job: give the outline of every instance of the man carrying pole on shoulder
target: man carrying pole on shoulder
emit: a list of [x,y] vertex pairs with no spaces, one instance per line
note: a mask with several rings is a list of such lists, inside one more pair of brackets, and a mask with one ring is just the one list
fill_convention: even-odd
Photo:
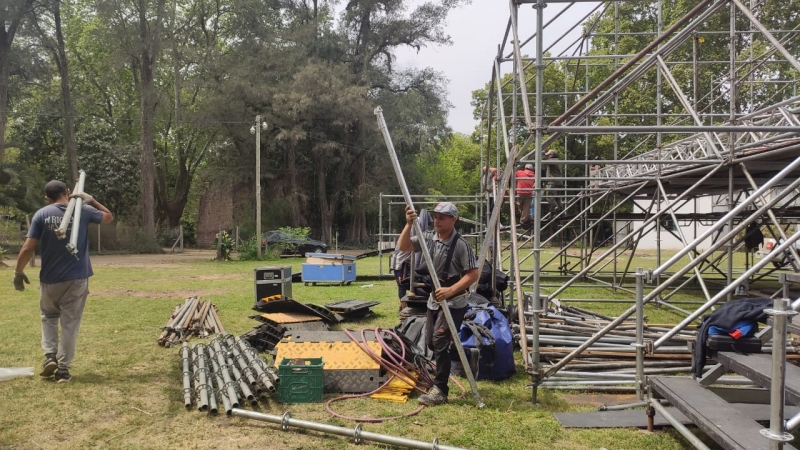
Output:
[[[88,278],[93,275],[88,250],[88,223],[109,223],[113,221],[113,214],[90,195],[82,192],[71,195],[65,184],[57,180],[52,180],[45,185],[45,198],[49,204],[36,212],[18,257],[13,283],[17,290],[24,291],[24,284],[31,284],[23,270],[33,256],[37,244],[41,242],[40,302],[42,337],[42,347],[45,357],[40,376],[48,378],[54,375],[58,383],[70,382],[71,378],[69,371],[75,353],[76,341],[88,292]],[[59,238],[58,233],[62,220],[72,221],[73,217],[64,217],[71,197],[82,199],[83,205],[79,211],[79,224],[70,223],[69,228],[78,226],[77,246],[70,251],[70,239]],[[61,327],[61,338],[59,341],[59,323]]]

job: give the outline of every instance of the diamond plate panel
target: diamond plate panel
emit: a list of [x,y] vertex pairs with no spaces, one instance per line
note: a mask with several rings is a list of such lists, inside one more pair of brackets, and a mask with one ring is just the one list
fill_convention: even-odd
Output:
[[318,316],[308,314],[298,313],[285,313],[278,312],[274,313],[264,313],[260,315],[265,318],[281,324],[290,323],[306,322],[315,321],[320,321],[323,319]]
[[[325,362],[324,370],[345,370],[368,369],[379,369],[379,364],[373,360],[354,342],[291,342],[284,339],[276,346],[277,353],[274,361],[281,361],[285,358],[315,358],[322,357]],[[380,344],[376,342],[366,342],[367,346],[375,353],[381,354]]]
[[[350,337],[343,331],[326,331],[322,332],[316,331],[299,331],[285,334],[285,340],[293,342],[351,342]],[[377,341],[374,331],[368,331],[364,333],[367,341]],[[356,332],[352,334],[360,341],[361,339],[361,332]]]
[[[323,370],[324,392],[329,393],[361,393],[373,391],[386,382],[387,376],[380,376],[380,370]],[[327,359],[325,366],[328,366]]]

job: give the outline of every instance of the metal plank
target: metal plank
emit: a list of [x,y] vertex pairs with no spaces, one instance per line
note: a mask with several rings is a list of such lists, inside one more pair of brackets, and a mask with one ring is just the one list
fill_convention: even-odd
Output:
[[[644,408],[635,410],[605,411],[559,413],[553,414],[563,428],[623,428],[628,427],[647,428],[647,419]],[[768,421],[770,412],[769,405],[753,404],[735,404],[734,406],[755,421]],[[674,407],[667,407],[667,411],[682,424],[691,425],[692,421],[684,415],[681,411]],[[654,426],[659,427],[671,426],[660,414],[656,413],[654,420]],[[787,407],[786,414],[793,415],[800,412],[800,407]]]
[[[755,383],[765,388],[769,388],[771,383],[772,363],[772,356],[768,354],[755,354],[743,355],[731,352],[718,352],[714,359],[734,371],[746,377]],[[796,404],[800,403],[800,367],[786,363],[785,390],[785,401],[790,404]]]
[[681,411],[697,426],[725,449],[750,450],[769,449],[769,440],[759,433],[763,427],[747,416],[739,409],[701,386],[692,379],[672,377],[648,377],[647,383],[674,406]]

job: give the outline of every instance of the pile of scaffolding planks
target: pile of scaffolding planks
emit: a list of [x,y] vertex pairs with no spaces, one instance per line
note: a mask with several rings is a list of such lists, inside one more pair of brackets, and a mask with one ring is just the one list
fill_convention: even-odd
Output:
[[217,308],[210,302],[201,301],[198,297],[188,297],[183,304],[178,304],[173,311],[169,320],[157,340],[158,344],[164,347],[168,347],[188,341],[192,336],[207,337],[211,334],[219,334],[226,333],[217,313]]

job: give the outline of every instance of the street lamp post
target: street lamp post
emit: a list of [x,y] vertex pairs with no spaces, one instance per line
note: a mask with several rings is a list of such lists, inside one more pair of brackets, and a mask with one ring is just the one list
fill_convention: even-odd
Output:
[[257,255],[257,259],[260,260],[262,256],[261,239],[261,196],[260,173],[260,138],[261,130],[267,130],[268,126],[266,122],[261,122],[261,116],[256,114],[255,123],[250,129],[251,134],[255,134],[256,138],[256,148],[255,179],[256,211],[256,233]]

